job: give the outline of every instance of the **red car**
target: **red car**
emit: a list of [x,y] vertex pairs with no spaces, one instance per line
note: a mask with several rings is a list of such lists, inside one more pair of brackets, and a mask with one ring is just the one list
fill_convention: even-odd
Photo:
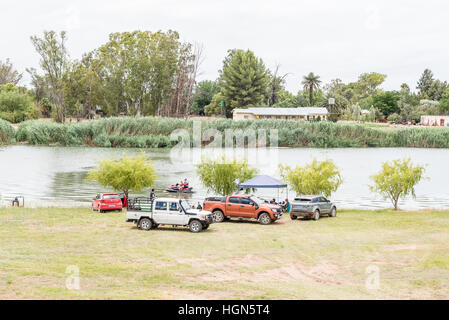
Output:
[[100,193],[96,195],[97,196],[93,199],[92,206],[92,211],[97,211],[101,213],[106,212],[104,211],[118,210],[122,211],[123,205],[121,196],[117,193]]

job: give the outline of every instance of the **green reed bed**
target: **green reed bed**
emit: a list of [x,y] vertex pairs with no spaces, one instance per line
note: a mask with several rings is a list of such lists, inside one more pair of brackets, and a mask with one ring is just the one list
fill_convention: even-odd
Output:
[[[223,134],[232,133],[237,137],[246,134],[251,130],[258,132],[265,129],[268,143],[273,129],[277,129],[278,141],[280,147],[315,147],[326,148],[349,147],[412,147],[445,148],[449,147],[449,131],[445,128],[406,128],[390,130],[386,130],[362,124],[354,124],[323,122],[311,122],[288,120],[256,120],[234,121],[230,119],[221,119],[212,121],[171,118],[148,117],[138,118],[127,117],[123,118],[109,118],[96,121],[62,124],[39,121],[27,121],[20,124],[15,136],[16,140],[36,145],[82,145],[106,147],[164,148],[174,146],[177,141],[171,141],[170,136],[175,130],[186,130],[192,137],[195,120],[203,133],[207,130],[213,129]],[[9,129],[8,137],[12,134]],[[0,122],[0,133],[2,127]]]
[[8,121],[1,119],[0,120],[0,145],[3,145],[13,143],[15,139],[15,131],[13,127]]

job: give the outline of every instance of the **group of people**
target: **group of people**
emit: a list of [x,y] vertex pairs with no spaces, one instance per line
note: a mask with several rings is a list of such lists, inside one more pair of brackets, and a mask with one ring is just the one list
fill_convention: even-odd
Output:
[[182,180],[181,182],[176,184],[176,187],[180,189],[180,190],[189,188],[189,183],[186,177],[183,182]]
[[268,203],[277,205],[281,206],[284,212],[290,212],[291,207],[290,203],[288,199],[285,199],[285,200],[281,202],[277,202],[276,199],[273,198],[271,201],[265,200],[265,203]]

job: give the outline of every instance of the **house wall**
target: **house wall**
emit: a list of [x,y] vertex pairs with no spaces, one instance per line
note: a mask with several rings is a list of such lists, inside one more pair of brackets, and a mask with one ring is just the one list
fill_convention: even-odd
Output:
[[449,116],[436,116],[424,115],[426,116],[421,116],[421,124],[425,126],[449,126]]
[[254,114],[250,113],[234,113],[233,116],[233,120],[249,120],[256,119],[256,116]]
[[296,115],[292,116],[278,115],[280,116],[272,115],[263,115],[257,116],[251,113],[234,113],[233,116],[233,120],[242,120],[263,119],[273,119],[294,120],[310,120],[308,121],[317,120],[319,116],[321,120],[325,121],[329,120],[327,115],[317,115],[319,114],[314,115],[312,114],[308,116],[302,116]]

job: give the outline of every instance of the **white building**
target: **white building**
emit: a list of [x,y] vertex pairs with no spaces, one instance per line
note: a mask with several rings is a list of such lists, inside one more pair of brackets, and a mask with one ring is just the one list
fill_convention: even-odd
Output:
[[237,109],[233,110],[233,120],[258,119],[268,119],[303,120],[311,121],[318,120],[328,120],[329,113],[327,108],[311,107],[301,107],[297,108],[259,108]]
[[449,127],[449,115],[440,115],[442,116],[434,115],[425,115],[421,116],[421,124],[425,126],[442,126]]

